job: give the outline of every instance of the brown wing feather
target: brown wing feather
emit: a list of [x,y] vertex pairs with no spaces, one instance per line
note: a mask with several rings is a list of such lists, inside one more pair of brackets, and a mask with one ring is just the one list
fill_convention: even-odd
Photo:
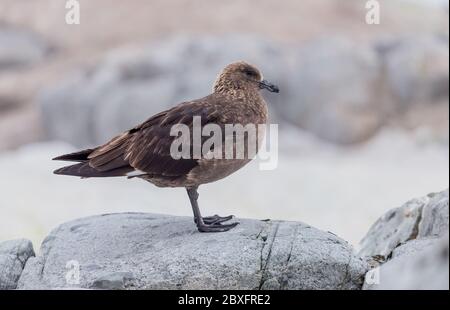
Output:
[[205,117],[204,108],[200,108],[195,101],[182,104],[170,110],[161,118],[156,122],[151,119],[142,125],[142,129],[134,134],[128,147],[126,157],[131,165],[135,168],[153,175],[180,176],[187,174],[193,168],[198,165],[197,159],[173,159],[170,153],[170,148],[173,142],[176,137],[170,135],[170,131],[173,125],[178,124],[184,124],[192,128],[193,116],[198,116],[202,117],[202,123],[208,121]]
[[174,160],[170,154],[170,148],[172,143],[176,137],[170,135],[170,130],[173,125],[178,124],[184,124],[192,128],[193,116],[200,116],[202,121],[202,125],[216,121],[218,115],[215,109],[215,105],[209,99],[209,104],[205,104],[208,100],[205,98],[199,100],[190,102],[183,103],[173,108],[155,115],[140,125],[114,138],[104,145],[96,149],[88,156],[89,160],[89,166],[99,171],[104,172],[131,167],[147,173],[150,175],[160,175],[174,177],[185,175],[193,168],[198,165],[197,159],[184,159]]
[[84,150],[72,153],[66,154],[53,158],[52,160],[66,161],[83,162],[87,161],[88,160],[88,156],[96,149],[88,149]]

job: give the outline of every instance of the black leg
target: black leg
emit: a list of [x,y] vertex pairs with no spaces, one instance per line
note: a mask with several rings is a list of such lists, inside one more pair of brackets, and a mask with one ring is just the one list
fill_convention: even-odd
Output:
[[193,187],[189,188],[186,188],[191,204],[193,210],[194,218],[194,222],[196,223],[197,227],[200,232],[222,232],[227,231],[239,224],[238,222],[223,225],[221,223],[231,219],[232,216],[221,217],[217,215],[209,217],[202,217],[200,211],[197,200],[199,195],[197,191],[198,187]]

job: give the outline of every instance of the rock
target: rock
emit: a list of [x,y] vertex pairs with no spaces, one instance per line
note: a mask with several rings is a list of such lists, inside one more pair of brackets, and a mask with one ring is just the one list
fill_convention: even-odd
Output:
[[389,44],[384,44],[389,46],[383,54],[383,61],[386,66],[387,81],[398,107],[403,109],[415,103],[427,103],[437,101],[445,98],[448,102],[449,90],[449,49],[448,38],[443,38],[427,36],[425,37],[419,37],[395,39]]
[[447,190],[441,193],[433,194],[429,195],[430,199],[429,203],[423,206],[421,217],[421,221],[419,222],[418,233],[418,238],[434,237],[438,237],[448,235],[449,227],[449,191]]
[[389,261],[377,268],[370,271],[369,275],[377,274],[371,279],[376,279],[376,281],[366,279],[363,289],[369,289],[392,290],[396,289],[407,290],[449,290],[449,241],[448,236],[439,239],[435,238],[409,241],[395,250],[396,255]]
[[291,100],[283,103],[283,114],[288,120],[326,140],[340,144],[356,143],[365,140],[374,134],[383,122],[378,93],[380,75],[379,60],[374,50],[369,46],[362,46],[347,39],[336,37],[328,37],[311,42],[303,47],[295,58],[297,60],[291,78],[292,85],[289,89]]
[[388,258],[396,247],[410,240],[418,238],[435,237],[440,237],[448,234],[449,224],[449,207],[448,202],[449,194],[448,189],[441,192],[410,200],[401,207],[390,210],[375,222],[361,242],[361,248],[358,255],[369,257],[379,255]]
[[33,33],[14,28],[0,28],[0,71],[7,69],[12,69],[25,67],[34,64],[43,60],[53,49],[50,45]]
[[410,200],[401,207],[390,210],[375,222],[361,242],[361,248],[359,252],[360,255],[369,257],[379,255],[387,258],[398,245],[409,240],[414,238],[417,234],[417,227],[423,205],[428,202],[428,197],[423,197]]
[[0,242],[0,290],[11,289],[15,289],[17,285],[18,280],[26,263],[29,258],[35,255],[31,241],[24,239],[17,239],[8,241]]
[[[124,48],[112,52],[95,67],[84,69],[55,86],[50,87],[41,93],[38,100],[46,128],[47,135],[51,138],[63,140],[79,146],[92,145],[102,143],[116,134],[132,127],[156,113],[184,101],[199,98],[209,94],[216,76],[227,63],[242,59],[257,64],[270,79],[284,87],[284,81],[288,78],[284,71],[285,65],[280,65],[285,58],[281,56],[281,49],[270,41],[259,37],[237,36],[230,36],[220,37],[205,36],[201,37],[174,37],[143,46]],[[267,93],[271,102],[275,104],[282,98]]]
[[366,262],[354,254],[352,246],[334,235],[297,222],[242,220],[240,225],[227,233],[198,233],[191,217],[166,216],[141,213],[119,213],[84,218],[63,224],[50,233],[41,246],[41,255],[28,261],[19,281],[19,289],[65,288],[124,289],[361,289],[362,279],[368,268]]
[[423,251],[425,249],[436,244],[437,240],[436,238],[426,238],[422,239],[416,239],[410,240],[400,245],[393,250],[392,253],[391,257],[392,259],[403,256],[403,255],[412,256]]
[[449,241],[448,237],[449,219],[449,192],[446,190],[438,193],[433,193],[421,198],[412,199],[401,207],[391,210],[384,215],[375,223],[361,242],[362,247],[359,254],[367,257],[368,261],[379,261],[370,265],[375,268],[367,273],[365,280],[364,289],[444,289],[449,290]]
[[94,281],[91,287],[93,288],[100,289],[125,289],[127,285],[126,283],[134,280],[132,273],[126,272],[115,272],[117,273],[112,273],[98,278]]

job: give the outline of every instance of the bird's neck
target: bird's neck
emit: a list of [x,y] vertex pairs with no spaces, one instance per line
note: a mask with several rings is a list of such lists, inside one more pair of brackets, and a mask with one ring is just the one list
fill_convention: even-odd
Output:
[[[214,95],[224,99],[221,101],[221,105],[226,104],[229,108],[238,110],[242,112],[247,118],[250,114],[254,119],[250,121],[255,123],[266,123],[268,118],[268,108],[266,102],[262,96],[259,91],[251,91],[239,89],[232,90],[229,88],[225,91],[220,90],[214,91]],[[250,120],[248,119],[246,121]]]
[[220,83],[216,83],[213,88],[214,93],[225,97],[231,100],[237,100],[256,101],[263,100],[259,90],[257,87],[253,88],[245,87],[243,85],[232,83],[228,83],[224,84]]

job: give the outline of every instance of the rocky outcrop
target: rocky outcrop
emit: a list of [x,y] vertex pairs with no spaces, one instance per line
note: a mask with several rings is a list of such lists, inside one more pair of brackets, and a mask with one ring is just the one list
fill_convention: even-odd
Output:
[[366,274],[365,289],[449,289],[449,193],[448,190],[442,192],[430,194],[424,197],[413,199],[398,208],[391,210],[381,217],[372,227],[361,243],[360,255],[368,258],[374,268]]
[[375,222],[361,242],[361,247],[359,254],[366,257],[375,256],[381,256],[386,260],[398,246],[410,240],[426,238],[436,238],[448,235],[449,223],[449,191],[447,190],[442,192],[430,194],[424,197],[416,198],[409,201],[400,207],[390,210]]
[[398,290],[419,290],[423,289],[430,290],[449,290],[449,241],[448,236],[441,238],[411,240],[400,246],[393,252],[392,258],[385,263],[369,272],[364,285],[363,289]]
[[330,233],[321,231],[302,223],[294,222],[247,220],[240,220],[241,224],[234,229],[225,233],[198,233],[191,217],[179,217],[137,213],[123,213],[89,217],[66,223],[54,230],[43,242],[39,256],[28,260],[18,286],[22,289],[64,288],[117,289],[360,289],[367,266],[365,261],[356,256],[350,244]]
[[20,276],[27,261],[30,257],[34,257],[35,255],[31,241],[24,239],[18,239],[16,240],[12,240],[0,242],[0,290],[9,289],[15,289]]
[[181,217],[143,213],[127,213],[107,214],[78,219],[61,225],[50,233],[41,245],[40,254],[35,258],[31,242],[26,240],[14,240],[0,243],[0,289],[52,289],[56,288],[81,289],[362,289],[449,289],[449,246],[448,229],[449,221],[448,190],[410,200],[401,207],[389,211],[374,224],[362,242],[361,250],[356,254],[348,243],[330,232],[324,232],[300,222],[243,219],[238,227],[225,233],[198,233],[190,217]]

